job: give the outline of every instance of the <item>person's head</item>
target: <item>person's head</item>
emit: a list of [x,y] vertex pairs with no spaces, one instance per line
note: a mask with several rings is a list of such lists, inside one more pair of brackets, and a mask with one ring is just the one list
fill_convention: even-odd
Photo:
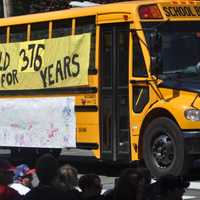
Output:
[[170,175],[165,175],[167,176],[160,177],[157,182],[158,182],[158,186],[160,187],[160,192],[162,197],[163,195],[163,199],[177,200],[181,200],[186,188],[190,187],[189,186],[189,182],[184,179],[183,177]]
[[34,169],[30,169],[26,164],[20,164],[22,165],[18,165],[15,170],[14,181],[14,182],[18,182],[28,187],[32,187],[32,184],[33,174],[35,171]]
[[146,168],[140,167],[141,168],[137,168],[136,170],[141,178],[143,179],[144,183],[144,184],[149,185],[147,184],[151,184],[151,175],[150,171]]
[[55,183],[56,186],[59,187],[64,190],[71,190],[75,188],[77,186],[78,182],[78,174],[77,169],[68,164],[66,164],[62,166],[58,169],[56,178]]
[[95,174],[87,174],[82,176],[81,176],[79,180],[78,184],[83,193],[87,193],[88,197],[90,194],[91,196],[95,195],[99,195],[100,194],[102,189],[102,185],[101,180],[99,176]]
[[36,165],[36,173],[40,182],[40,184],[44,184],[47,185],[52,184],[53,180],[56,178],[58,167],[58,161],[50,154],[44,154],[37,160]]
[[9,162],[9,161],[1,159],[0,160],[0,184],[3,185],[7,185],[11,183],[12,183],[15,169]]
[[114,192],[115,199],[132,199],[132,200],[136,199],[136,197],[138,193],[145,184],[146,180],[145,178],[142,170],[138,170],[133,168],[128,168],[123,171],[122,172],[117,182]]

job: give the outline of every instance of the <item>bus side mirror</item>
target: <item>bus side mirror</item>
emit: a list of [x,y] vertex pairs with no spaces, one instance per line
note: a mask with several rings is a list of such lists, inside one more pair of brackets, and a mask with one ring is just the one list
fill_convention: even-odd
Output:
[[150,36],[150,45],[151,53],[154,55],[152,56],[156,56],[159,52],[160,53],[162,46],[162,39],[160,33],[156,31],[155,31],[151,33]]
[[151,56],[151,73],[156,76],[162,72],[162,64],[161,57],[159,56]]
[[162,59],[161,54],[162,42],[160,33],[156,31],[155,31],[150,34],[150,42],[151,58],[151,68],[152,74],[157,75],[162,71]]

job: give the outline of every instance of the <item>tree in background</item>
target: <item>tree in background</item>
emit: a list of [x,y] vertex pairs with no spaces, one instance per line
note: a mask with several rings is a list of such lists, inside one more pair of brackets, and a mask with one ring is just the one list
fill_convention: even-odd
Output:
[[[12,16],[27,14],[32,13],[44,12],[56,10],[60,10],[69,8],[69,4],[71,0],[3,0],[4,5],[2,5],[3,8],[1,9],[1,4],[0,6],[0,10],[1,14],[4,7],[4,11],[5,9],[4,14],[5,17]],[[116,2],[123,1],[128,1],[126,0],[86,0],[95,3],[105,4],[106,3]],[[80,2],[82,1],[83,2],[85,0],[79,0]]]
[[1,1],[3,2],[2,10],[4,14],[4,17],[7,17],[12,16],[13,12],[13,1],[11,0],[5,0]]

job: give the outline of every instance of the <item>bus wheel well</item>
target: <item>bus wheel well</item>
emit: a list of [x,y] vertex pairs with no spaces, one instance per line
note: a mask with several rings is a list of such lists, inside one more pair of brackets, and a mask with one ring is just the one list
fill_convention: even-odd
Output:
[[142,125],[139,139],[139,159],[143,159],[143,154],[142,150],[143,144],[143,137],[145,130],[145,129],[150,122],[159,117],[166,117],[172,120],[179,126],[175,119],[170,112],[164,109],[163,109],[157,108],[159,109],[152,110],[145,118]]

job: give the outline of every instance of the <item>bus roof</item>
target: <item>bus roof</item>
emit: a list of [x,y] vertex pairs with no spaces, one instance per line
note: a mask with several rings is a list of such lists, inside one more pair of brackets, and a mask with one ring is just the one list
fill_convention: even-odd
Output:
[[73,18],[77,17],[90,16],[94,15],[107,13],[126,12],[133,13],[139,5],[157,3],[165,2],[168,3],[172,1],[168,0],[139,0],[132,0],[134,1],[120,2],[116,3],[102,4],[95,6],[83,8],[75,8],[67,9],[59,11],[52,11],[41,13],[24,15],[6,18],[1,18],[0,21],[0,26],[7,26],[11,25],[24,24],[40,22],[47,21],[62,19],[67,18]]

